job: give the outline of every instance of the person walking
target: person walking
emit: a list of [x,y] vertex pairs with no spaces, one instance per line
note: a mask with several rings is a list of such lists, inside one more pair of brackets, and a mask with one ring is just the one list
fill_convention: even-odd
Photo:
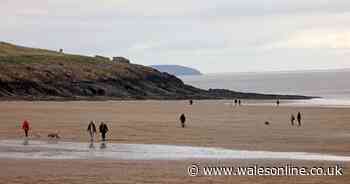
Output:
[[22,129],[23,129],[25,133],[25,137],[28,137],[29,136],[29,132],[30,126],[28,121],[26,119],[22,124]]
[[277,99],[276,104],[278,107],[280,105],[280,101],[281,100]]
[[291,125],[294,126],[295,117],[294,114],[292,114],[290,119],[291,121]]
[[238,100],[238,105],[241,106],[241,100]]
[[90,137],[90,141],[93,142],[94,140],[95,135],[97,131],[96,128],[96,127],[93,121],[91,121],[88,126],[87,130],[88,132]]
[[109,130],[107,125],[103,122],[102,121],[99,127],[99,130],[101,134],[102,138],[102,141],[106,141],[106,135]]
[[236,98],[234,101],[235,106],[237,106],[238,100]]
[[302,121],[301,113],[299,111],[297,115],[298,126],[301,126],[301,119]]
[[185,114],[181,114],[180,119],[181,124],[182,128],[185,128],[185,124],[186,120]]

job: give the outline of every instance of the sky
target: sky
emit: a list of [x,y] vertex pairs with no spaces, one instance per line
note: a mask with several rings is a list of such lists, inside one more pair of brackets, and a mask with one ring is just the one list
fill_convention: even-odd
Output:
[[18,0],[0,0],[0,40],[26,46],[56,50],[63,48],[65,52],[85,55],[124,56],[130,59],[134,63],[145,65],[160,64],[177,64],[196,68],[205,73],[271,71],[350,68],[350,0],[193,0],[149,0],[145,1],[133,0],[35,0],[28,1]]

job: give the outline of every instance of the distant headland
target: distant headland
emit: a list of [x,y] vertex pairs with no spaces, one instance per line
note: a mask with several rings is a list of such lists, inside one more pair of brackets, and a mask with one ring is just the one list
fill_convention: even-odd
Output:
[[164,72],[168,73],[172,75],[178,76],[191,75],[202,75],[202,73],[198,70],[193,68],[177,65],[153,65],[149,66],[151,67],[160,71],[160,72]]

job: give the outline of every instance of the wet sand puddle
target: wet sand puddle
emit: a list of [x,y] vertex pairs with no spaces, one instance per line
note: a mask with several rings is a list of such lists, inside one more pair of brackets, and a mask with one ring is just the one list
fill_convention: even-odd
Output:
[[254,151],[234,150],[218,148],[193,147],[187,146],[162,145],[142,144],[128,144],[106,143],[93,143],[56,142],[56,143],[44,141],[18,140],[0,140],[0,158],[27,159],[102,159],[125,160],[174,160],[197,159],[237,159],[235,160],[250,159],[295,160],[335,161],[350,161],[350,156],[340,156],[314,153],[294,152],[282,152],[260,151]]

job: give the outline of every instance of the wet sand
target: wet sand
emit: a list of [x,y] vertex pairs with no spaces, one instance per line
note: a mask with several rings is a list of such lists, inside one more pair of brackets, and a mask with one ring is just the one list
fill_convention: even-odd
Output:
[[[229,101],[196,101],[193,106],[188,105],[187,101],[127,101],[123,102],[0,102],[0,140],[17,140],[23,138],[23,133],[20,128],[20,123],[27,118],[33,126],[31,140],[47,140],[47,134],[58,131],[62,137],[62,141],[73,142],[87,142],[88,138],[86,131],[87,125],[90,120],[105,121],[110,127],[111,131],[108,137],[110,143],[180,145],[206,147],[216,147],[237,150],[257,150],[279,152],[305,152],[349,156],[350,147],[347,141],[350,137],[350,108],[305,107],[271,106],[253,106],[231,107]],[[150,161],[104,160],[62,160],[58,161],[50,160],[0,159],[1,178],[3,183],[97,183],[240,183],[318,183],[328,181],[325,183],[345,183],[349,179],[347,174],[341,177],[279,177],[198,177],[192,178],[187,175],[186,168],[192,160],[165,161],[157,160]],[[291,112],[295,114],[299,111],[303,113],[303,127],[291,126],[289,120]],[[186,130],[179,127],[178,116],[184,112],[188,118]],[[296,161],[294,163],[319,166],[326,163],[323,161]],[[276,163],[266,160],[247,160],[251,163]],[[264,121],[270,121],[270,126],[265,125]],[[230,161],[225,161],[225,165],[229,165]],[[201,163],[210,161],[203,159]],[[340,163],[347,167],[348,163]]]

